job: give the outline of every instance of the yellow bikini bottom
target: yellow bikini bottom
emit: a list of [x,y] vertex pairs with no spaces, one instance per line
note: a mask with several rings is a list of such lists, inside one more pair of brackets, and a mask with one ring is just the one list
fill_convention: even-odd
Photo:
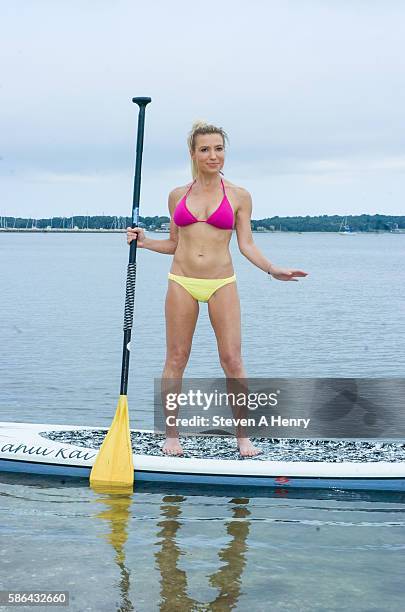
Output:
[[176,275],[169,272],[168,278],[178,283],[187,290],[192,297],[198,301],[207,302],[214,293],[221,287],[229,283],[236,282],[236,275],[227,278],[219,279],[214,279],[196,278]]

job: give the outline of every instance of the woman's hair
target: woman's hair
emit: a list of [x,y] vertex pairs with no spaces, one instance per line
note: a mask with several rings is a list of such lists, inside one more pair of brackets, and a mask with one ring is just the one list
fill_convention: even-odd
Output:
[[[214,134],[219,134],[222,136],[224,147],[225,149],[225,141],[230,141],[225,131],[221,127],[217,127],[202,120],[198,120],[193,123],[193,125],[187,139],[190,154],[195,151],[196,139],[197,135]],[[195,179],[198,173],[197,163],[191,158],[191,164],[192,178]],[[223,173],[220,171],[221,175]]]

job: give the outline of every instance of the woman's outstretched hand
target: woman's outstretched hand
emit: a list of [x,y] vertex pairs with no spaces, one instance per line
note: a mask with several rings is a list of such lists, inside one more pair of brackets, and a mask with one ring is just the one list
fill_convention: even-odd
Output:
[[144,230],[142,228],[136,227],[135,228],[127,227],[127,243],[130,244],[133,240],[137,239],[137,247],[141,247],[140,248],[144,247],[145,241],[146,239]]
[[293,277],[304,277],[309,274],[305,272],[300,270],[284,269],[273,266],[270,270],[270,275],[274,278],[278,280],[285,281],[293,281],[297,282],[298,279]]

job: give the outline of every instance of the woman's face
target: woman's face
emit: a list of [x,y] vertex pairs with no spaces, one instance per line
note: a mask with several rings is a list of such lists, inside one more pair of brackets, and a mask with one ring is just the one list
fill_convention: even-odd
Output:
[[196,136],[195,150],[191,155],[191,157],[196,160],[199,171],[210,174],[218,174],[219,172],[223,168],[225,159],[225,152],[222,135],[218,134],[210,134],[202,135],[200,134]]

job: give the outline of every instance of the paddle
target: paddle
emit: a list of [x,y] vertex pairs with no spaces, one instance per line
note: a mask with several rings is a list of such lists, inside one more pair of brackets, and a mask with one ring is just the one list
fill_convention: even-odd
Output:
[[[129,259],[127,271],[125,308],[124,317],[124,334],[120,394],[117,409],[111,426],[98,453],[90,475],[90,484],[133,485],[134,477],[134,470],[130,434],[128,410],[127,392],[131,334],[133,318],[136,272],[137,239],[130,242]],[[132,228],[138,226],[141,173],[145,111],[146,105],[152,101],[150,97],[138,97],[131,100],[139,106],[135,170],[132,215]]]

